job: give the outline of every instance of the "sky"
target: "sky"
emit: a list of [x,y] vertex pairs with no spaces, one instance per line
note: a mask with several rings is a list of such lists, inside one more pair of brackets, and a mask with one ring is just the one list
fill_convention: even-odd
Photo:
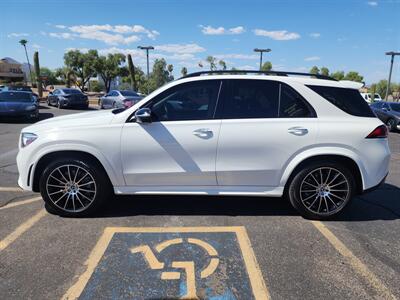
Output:
[[[34,51],[39,51],[41,65],[52,69],[63,66],[63,54],[70,49],[96,49],[103,55],[110,53],[131,53],[135,64],[145,70],[146,63],[145,52],[136,47],[151,45],[156,49],[149,54],[151,63],[157,58],[165,58],[167,62],[174,65],[174,74],[179,77],[181,68],[186,67],[189,72],[200,71],[199,62],[203,62],[203,69],[208,68],[205,59],[209,54],[224,60],[229,68],[258,69],[259,55],[253,52],[253,48],[271,48],[271,52],[264,55],[264,61],[271,61],[275,70],[308,72],[312,66],[327,67],[331,71],[359,71],[368,84],[388,78],[390,59],[384,53],[388,51],[400,51],[400,0],[373,1],[355,0],[276,0],[272,1],[180,0],[167,1],[161,0],[135,1],[109,0],[61,0],[57,1],[43,0],[0,0],[0,58],[11,57],[21,62],[26,62],[24,51],[18,41],[23,38],[28,40],[28,51],[31,58]],[[397,56],[393,71],[393,80],[400,83],[400,56]]]

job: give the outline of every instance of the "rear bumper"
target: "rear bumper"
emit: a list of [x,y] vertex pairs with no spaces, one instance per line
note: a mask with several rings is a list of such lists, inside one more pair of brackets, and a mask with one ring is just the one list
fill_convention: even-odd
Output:
[[388,172],[384,177],[378,184],[367,189],[363,190],[362,194],[368,193],[373,191],[377,189],[384,184],[388,174]]

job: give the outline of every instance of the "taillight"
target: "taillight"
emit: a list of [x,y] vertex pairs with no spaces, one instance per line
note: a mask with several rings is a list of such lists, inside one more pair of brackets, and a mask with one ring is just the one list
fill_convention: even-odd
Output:
[[370,139],[375,138],[387,138],[388,136],[388,130],[386,126],[387,125],[380,125],[371,132],[366,138]]

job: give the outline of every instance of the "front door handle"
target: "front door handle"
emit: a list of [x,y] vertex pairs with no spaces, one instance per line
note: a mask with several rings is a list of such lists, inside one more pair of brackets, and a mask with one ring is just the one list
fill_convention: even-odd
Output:
[[298,136],[303,136],[307,134],[308,134],[308,129],[298,126],[294,126],[296,127],[292,127],[288,129],[288,133]]
[[202,138],[209,138],[213,136],[213,134],[212,130],[211,130],[207,128],[203,128],[195,130],[193,132],[194,135],[199,137]]

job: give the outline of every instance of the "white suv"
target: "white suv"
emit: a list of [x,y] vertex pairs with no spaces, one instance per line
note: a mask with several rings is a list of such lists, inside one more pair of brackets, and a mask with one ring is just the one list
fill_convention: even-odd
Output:
[[372,112],[358,91],[328,77],[305,74],[277,72],[254,74],[230,74],[225,71],[221,74],[195,73],[163,86],[130,108],[76,114],[45,120],[23,129],[17,161],[20,175],[18,183],[24,189],[40,192],[49,209],[61,215],[78,216],[91,214],[106,201],[111,201],[112,191],[116,194],[159,194],[222,195],[286,197],[302,215],[309,218],[324,219],[339,213],[354,196],[379,185],[386,178],[390,157],[386,127]]

